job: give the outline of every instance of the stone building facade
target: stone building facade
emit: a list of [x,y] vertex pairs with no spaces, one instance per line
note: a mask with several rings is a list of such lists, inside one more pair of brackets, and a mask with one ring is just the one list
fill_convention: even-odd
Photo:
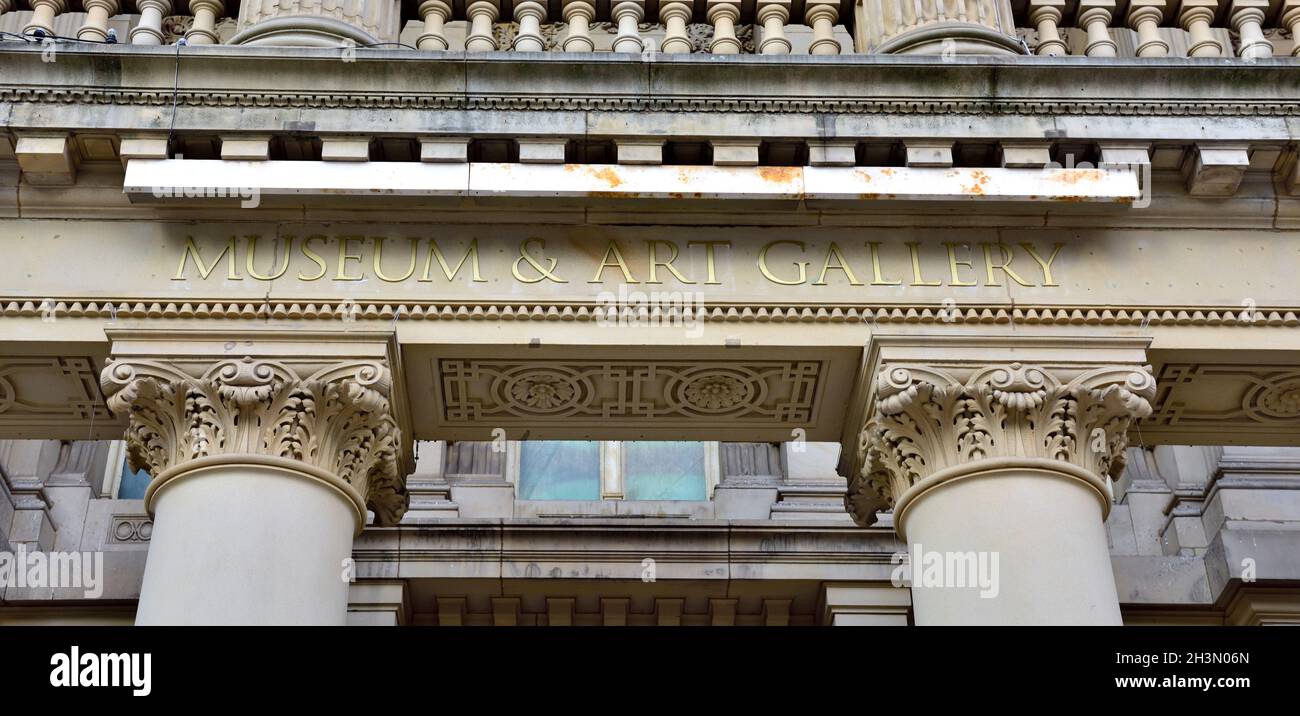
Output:
[[[0,553],[88,553],[103,557],[102,594],[60,585],[0,585],[0,623],[610,624],[1268,624],[1300,621],[1300,161],[1300,72],[1296,0],[665,1],[519,0],[226,3],[221,0],[0,0]],[[919,572],[930,554],[997,558],[995,591],[897,581],[902,560]]]

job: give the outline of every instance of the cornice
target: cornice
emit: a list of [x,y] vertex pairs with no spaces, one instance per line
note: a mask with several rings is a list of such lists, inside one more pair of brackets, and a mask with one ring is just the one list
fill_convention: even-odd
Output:
[[[0,101],[12,103],[158,106],[265,108],[317,108],[468,111],[614,111],[715,113],[970,114],[1166,116],[1296,116],[1300,111],[1300,91],[1300,63],[1289,59],[1234,60],[1043,57],[992,58],[859,55],[833,56],[730,56],[573,54],[450,53],[374,50],[359,51],[354,62],[341,62],[337,51],[310,48],[188,47],[180,54],[180,90],[172,97],[178,55],[174,48],[76,46],[60,50],[57,68],[40,62],[40,48],[0,47],[0,67],[11,80],[0,91]],[[265,77],[285,76],[281,86],[268,88]]]
[[[1300,116],[1300,101],[1154,101],[1093,98],[1084,100],[974,99],[927,99],[900,97],[812,98],[775,97],[767,99],[733,96],[698,97],[693,95],[640,97],[601,97],[574,95],[487,95],[318,92],[180,91],[174,97],[180,107],[319,109],[387,109],[391,110],[612,112],[852,114],[917,115],[982,114],[1046,116],[1071,115],[1094,116],[1263,116],[1286,117]],[[128,88],[107,90],[87,87],[0,87],[0,102],[40,104],[79,104],[171,107],[174,101],[171,90]]]

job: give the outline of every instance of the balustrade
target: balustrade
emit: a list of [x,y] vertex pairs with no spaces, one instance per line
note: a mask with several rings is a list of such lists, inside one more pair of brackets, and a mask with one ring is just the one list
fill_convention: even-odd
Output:
[[710,0],[697,4],[680,0],[612,0],[609,4],[586,0],[468,0],[422,0],[404,7],[399,0],[246,0],[238,5],[221,0],[0,0],[0,31],[31,36],[146,45],[172,44],[183,36],[190,45],[380,46],[425,51],[488,51],[753,54],[834,54],[1020,55],[1159,58],[1168,57],[1260,59],[1279,55],[1300,56],[1300,0],[1031,0],[1013,5],[1011,0],[858,0],[852,5],[834,0],[759,0],[751,4],[735,0]]

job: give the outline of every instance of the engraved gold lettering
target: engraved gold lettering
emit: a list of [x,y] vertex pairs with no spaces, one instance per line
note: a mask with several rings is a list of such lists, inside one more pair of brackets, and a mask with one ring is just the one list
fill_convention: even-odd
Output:
[[1062,243],[1055,244],[1051,256],[1045,260],[1037,253],[1033,245],[1029,243],[1022,243],[1020,244],[1039,265],[1044,275],[1044,281],[1042,285],[1046,287],[1054,287],[1060,285],[1053,280],[1051,270],[1051,266],[1065,245]]
[[[640,284],[632,275],[620,250],[616,241],[611,240],[608,244],[602,263],[597,268],[594,277],[587,283],[603,283],[603,273],[606,268],[619,268],[623,274],[625,284]],[[611,255],[614,259],[614,263],[610,263]]]
[[431,281],[430,275],[433,260],[437,261],[448,281],[453,281],[466,262],[470,262],[471,282],[487,282],[480,276],[480,268],[477,238],[471,240],[465,254],[453,269],[449,264],[435,239],[430,241],[430,247],[420,281],[427,282]]
[[[662,283],[657,277],[657,268],[661,266],[669,271],[681,284],[693,284],[697,281],[690,280],[683,276],[671,263],[679,256],[679,250],[675,243],[663,240],[647,240],[649,256],[649,277],[647,283],[652,284]],[[659,245],[666,245],[670,251],[669,258],[665,261],[659,261],[657,251]]]
[[[1033,286],[1033,284],[1024,280],[1010,266],[1014,257],[1013,249],[1001,243],[994,244],[985,242],[982,246],[985,259],[986,275],[986,286],[1001,286],[994,274],[994,270],[1001,270],[1011,279],[1023,286]],[[1001,262],[995,263],[992,254],[992,250],[995,246],[998,250]]]
[[[286,273],[288,268],[293,241],[292,237],[287,237],[287,244],[283,253],[283,261],[273,274],[267,275],[260,275],[255,268],[255,259],[256,247],[261,235],[245,235],[246,271],[253,279],[263,281],[270,281],[278,279]],[[280,242],[276,241],[276,255],[280,256]]]
[[788,281],[777,278],[770,270],[767,264],[767,255],[770,249],[779,244],[789,244],[797,246],[801,252],[805,250],[806,246],[804,242],[785,240],[778,240],[763,246],[758,255],[757,261],[760,271],[765,278],[771,282],[783,285],[800,285],[806,283],[808,262],[804,261],[794,262],[798,269],[798,280]]
[[910,255],[913,272],[913,279],[912,286],[938,286],[943,285],[941,281],[928,282],[924,280],[922,276],[919,252],[919,243],[915,242],[906,242],[905,245],[908,246]]
[[315,281],[321,279],[327,272],[327,265],[324,259],[310,247],[311,242],[316,241],[324,242],[327,241],[327,237],[319,235],[314,235],[305,238],[302,247],[302,252],[305,257],[313,262],[318,266],[319,270],[314,276],[307,276],[300,271],[297,276],[299,280],[306,281]]
[[[839,247],[835,242],[831,242],[829,246],[823,266],[818,279],[818,280],[811,285],[827,285],[825,280],[827,272],[832,269],[837,269],[843,271],[850,284],[854,286],[860,286],[864,284],[857,279],[851,268],[848,265]],[[836,261],[835,265],[830,264],[833,257]]]
[[228,266],[228,280],[243,280],[236,271],[235,255],[236,251],[235,246],[236,239],[232,236],[228,241],[223,249],[210,266],[204,266],[198,249],[192,237],[187,237],[186,246],[180,260],[176,274],[172,280],[184,280],[184,274],[187,258],[192,257],[201,279],[207,279],[224,257],[226,257]]
[[688,248],[692,246],[701,245],[705,247],[706,257],[707,278],[705,282],[706,285],[721,285],[716,277],[715,262],[715,245],[721,245],[730,248],[732,242],[728,241],[687,241]]
[[[537,283],[543,280],[548,279],[557,283],[567,283],[567,280],[561,279],[553,273],[558,263],[558,259],[552,258],[546,258],[548,268],[543,268],[536,258],[529,253],[528,248],[529,244],[536,242],[541,250],[545,248],[545,243],[544,239],[530,238],[521,242],[519,248],[520,255],[513,263],[511,271],[516,280],[528,284]],[[525,278],[520,271],[520,261],[526,261],[540,274],[535,278]]]
[[343,236],[338,239],[339,246],[338,257],[338,265],[336,274],[334,278],[335,281],[359,281],[364,279],[362,275],[352,276],[347,273],[347,261],[361,261],[362,257],[359,253],[355,254],[350,253],[351,243],[362,241],[364,237],[358,236]]
[[869,242],[866,244],[870,247],[873,272],[873,278],[872,285],[901,285],[903,281],[899,280],[890,281],[883,278],[879,252],[880,242]]
[[409,263],[405,274],[397,278],[390,278],[383,273],[382,266],[382,248],[387,238],[381,237],[371,237],[373,252],[373,260],[374,272],[380,280],[391,283],[403,282],[414,274],[418,251],[418,238],[408,238],[410,249]]
[[969,257],[964,260],[957,259],[956,250],[959,246],[966,249],[969,253],[969,246],[965,244],[961,244],[945,242],[942,244],[946,247],[950,274],[950,286],[959,286],[964,287],[977,285],[978,281],[965,281],[960,278],[958,269],[963,266],[973,271],[972,261]]

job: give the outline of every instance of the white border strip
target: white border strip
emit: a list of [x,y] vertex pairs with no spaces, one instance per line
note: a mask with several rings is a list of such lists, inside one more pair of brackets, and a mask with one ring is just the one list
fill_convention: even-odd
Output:
[[262,196],[409,196],[704,200],[953,201],[1090,202],[1132,203],[1140,198],[1138,173],[1132,168],[915,168],[893,167],[753,167],[471,163],[237,161],[178,159],[159,160],[129,159],[123,189],[136,204],[208,198],[231,199],[256,194]]

